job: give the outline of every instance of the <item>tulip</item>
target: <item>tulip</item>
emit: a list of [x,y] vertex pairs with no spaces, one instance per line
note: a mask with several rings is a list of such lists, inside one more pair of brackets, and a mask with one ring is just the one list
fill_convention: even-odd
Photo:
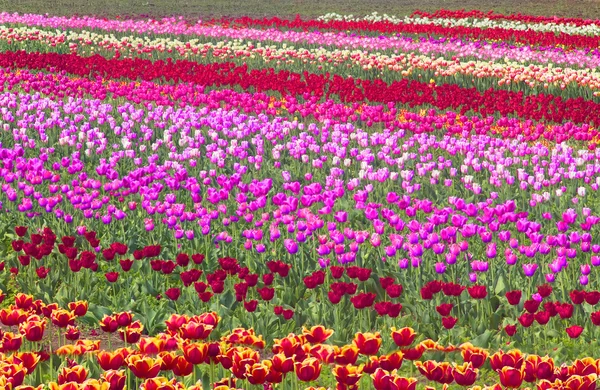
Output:
[[306,337],[306,341],[313,344],[319,344],[324,342],[335,332],[331,329],[327,329],[321,325],[316,325],[318,326],[313,326],[310,330],[303,326],[303,333]]
[[455,365],[452,371],[452,375],[457,384],[461,386],[470,386],[476,382],[478,370],[472,366],[471,362],[467,362],[460,366]]
[[500,381],[502,385],[508,388],[519,388],[524,380],[524,371],[522,367],[518,369],[513,367],[508,366],[504,366],[502,369],[498,370],[499,378],[500,376]]
[[126,360],[127,366],[136,377],[144,379],[153,378],[157,376],[161,368],[161,361],[159,358],[155,359],[147,357],[143,357],[139,355],[130,355]]
[[402,328],[398,330],[393,326],[391,329],[391,335],[394,342],[398,347],[403,347],[410,346],[414,341],[416,334],[412,328],[408,327]]
[[379,332],[374,333],[356,333],[353,343],[358,349],[359,353],[365,355],[374,355],[378,352],[382,342]]
[[321,365],[316,358],[308,358],[303,361],[295,363],[295,370],[297,378],[302,381],[306,382],[310,382],[316,380],[320,375],[321,369]]

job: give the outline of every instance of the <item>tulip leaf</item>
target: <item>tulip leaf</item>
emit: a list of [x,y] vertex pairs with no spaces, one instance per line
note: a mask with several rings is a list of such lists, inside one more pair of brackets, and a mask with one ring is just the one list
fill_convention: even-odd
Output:
[[504,277],[503,275],[499,275],[495,288],[495,293],[496,295],[500,295],[504,293],[506,291],[505,280],[504,282]]
[[230,289],[223,294],[222,295],[220,301],[221,305],[222,305],[230,310],[236,301],[234,295],[231,291]]
[[491,330],[488,329],[483,333],[476,337],[470,342],[475,346],[483,348],[487,348],[489,343],[490,337],[491,339],[492,334]]

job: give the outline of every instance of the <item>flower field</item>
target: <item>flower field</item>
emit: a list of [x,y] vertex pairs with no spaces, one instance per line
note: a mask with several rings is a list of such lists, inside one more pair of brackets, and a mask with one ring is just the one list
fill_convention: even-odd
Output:
[[316,18],[216,18],[194,21],[174,17],[155,20],[0,13],[0,388],[9,390],[330,389],[595,389],[600,371],[600,195],[600,20],[441,10],[404,16],[327,14]]

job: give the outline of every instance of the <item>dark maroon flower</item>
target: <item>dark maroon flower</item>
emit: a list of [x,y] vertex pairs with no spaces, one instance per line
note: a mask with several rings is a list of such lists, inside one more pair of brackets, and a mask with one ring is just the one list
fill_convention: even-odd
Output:
[[253,300],[245,302],[243,304],[246,311],[250,312],[254,312],[257,308],[258,302],[257,300]]
[[518,290],[514,290],[506,293],[505,295],[510,305],[515,306],[519,304],[522,296],[522,291]]
[[450,317],[446,317],[442,318],[442,324],[445,329],[452,329],[456,324],[458,320],[457,318],[449,316]]
[[117,272],[109,272],[104,274],[108,282],[112,283],[116,282],[119,276],[119,273]]
[[169,289],[165,291],[165,294],[170,300],[175,301],[179,299],[181,292],[182,291],[178,288],[169,288]]
[[260,296],[262,300],[269,301],[273,299],[275,290],[272,288],[268,287],[265,287],[261,288],[257,288],[256,290]]
[[515,333],[516,335],[517,327],[516,325],[506,325],[504,329],[507,335],[511,337],[514,336]]
[[328,269],[330,269],[331,274],[334,279],[338,279],[342,277],[344,272],[344,267],[340,266],[332,266]]
[[453,304],[451,303],[444,303],[437,306],[436,307],[436,311],[443,317],[448,316],[450,313],[453,307]]

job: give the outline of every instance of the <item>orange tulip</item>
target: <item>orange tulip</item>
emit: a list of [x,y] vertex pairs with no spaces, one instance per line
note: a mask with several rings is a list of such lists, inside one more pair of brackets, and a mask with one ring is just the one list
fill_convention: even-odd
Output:
[[334,346],[334,350],[335,354],[334,359],[336,364],[342,365],[351,364],[355,364],[358,358],[359,350],[355,345],[348,345],[340,347]]
[[390,390],[416,390],[417,380],[416,378],[399,377],[395,377],[393,380],[392,385],[394,385],[390,387]]
[[358,349],[360,354],[367,355],[374,355],[378,352],[382,342],[382,340],[379,332],[374,333],[356,333],[353,343]]
[[64,345],[60,347],[55,350],[55,354],[59,356],[79,355],[83,353],[81,348],[71,344],[67,344],[69,345]]
[[146,337],[139,340],[138,347],[141,353],[148,355],[155,355],[163,351],[166,343],[165,340],[155,337]]
[[498,370],[499,378],[500,376],[500,381],[502,385],[508,388],[519,388],[523,382],[524,376],[524,372],[523,368],[515,368],[507,365],[501,368],[503,369]]
[[194,385],[187,387],[187,390],[203,390],[202,384],[201,380],[198,380]]
[[32,295],[30,295],[22,293],[17,293],[15,296],[15,304],[17,308],[26,310],[30,308],[32,305],[34,300]]
[[76,365],[71,367],[64,367],[58,376],[58,383],[63,384],[69,382],[83,383],[86,379],[88,375],[88,371],[82,365]]
[[102,319],[99,324],[101,329],[105,332],[110,333],[116,332],[119,327],[117,320],[113,315],[109,316],[105,315]]
[[403,354],[400,350],[387,355],[379,356],[379,366],[383,369],[389,371],[397,370],[402,366],[403,358]]
[[294,363],[293,358],[287,357],[282,353],[278,353],[280,354],[276,354],[271,358],[272,366],[271,368],[275,370],[284,374],[290,372],[294,370]]
[[352,365],[348,365],[342,366],[337,364],[333,369],[333,374],[335,378],[338,383],[346,386],[351,387],[355,386],[361,378],[362,374],[362,367],[357,367]]
[[473,368],[473,363],[467,362],[461,365],[455,365],[452,371],[452,375],[457,384],[461,386],[469,386],[475,383],[476,379],[477,379],[478,369]]
[[125,359],[121,353],[118,353],[106,351],[99,351],[96,358],[101,368],[106,371],[109,370],[116,370],[120,368],[123,364]]
[[245,378],[247,368],[260,361],[260,357],[257,351],[255,351],[249,348],[241,347],[237,347],[233,350],[232,357],[232,372],[237,378],[241,379]]
[[124,390],[126,382],[126,377],[124,371],[120,370],[119,371],[115,370],[109,370],[102,373],[102,378],[105,382],[109,384],[109,390]]
[[21,348],[23,336],[14,334],[15,333],[9,332],[5,332],[2,336],[2,346],[4,351],[17,351]]
[[332,346],[324,344],[319,344],[310,348],[309,353],[314,357],[315,357],[325,364],[329,364],[334,362],[335,352],[335,348]]
[[195,365],[201,364],[205,362],[208,356],[208,344],[202,343],[189,343],[187,344],[183,344],[182,347],[183,354],[187,361]]
[[461,354],[465,362],[471,363],[474,369],[480,368],[485,362],[490,354],[486,350],[478,347],[476,347],[469,343],[466,343],[460,346],[461,350]]
[[149,357],[143,357],[139,355],[132,355],[127,358],[126,361],[128,367],[136,377],[144,379],[153,378],[157,376],[161,368],[161,358],[154,359]]
[[446,384],[451,383],[454,379],[452,375],[452,368],[448,362],[437,362],[430,360],[423,362],[417,361],[413,363],[418,369],[428,380],[437,382],[442,384]]
[[201,340],[208,338],[215,326],[199,322],[195,322],[191,320],[189,322],[181,326],[182,337],[186,339]]
[[140,390],[178,390],[186,388],[182,383],[177,382],[175,378],[171,379],[168,379],[164,377],[156,377],[150,378],[145,380],[140,386]]
[[18,365],[22,365],[27,371],[29,373],[33,372],[37,366],[41,359],[40,355],[36,353],[32,352],[24,352],[20,353],[15,353],[6,361],[13,364]]
[[72,311],[62,310],[64,309],[60,309],[52,311],[51,317],[52,323],[56,326],[60,328],[65,328],[69,325],[74,325],[76,317]]
[[299,380],[306,382],[314,381],[319,377],[321,370],[321,365],[317,359],[313,358],[308,358],[303,361],[295,363],[295,369],[296,375]]
[[422,340],[421,345],[427,350],[443,350],[443,347],[439,344],[436,342],[430,339],[427,339],[423,341]]
[[588,357],[581,359],[576,359],[569,368],[569,374],[574,375],[584,376],[595,373],[596,374],[600,372],[600,366],[599,361],[594,359],[590,357]]
[[42,340],[44,333],[46,325],[46,321],[37,320],[39,321],[31,320],[27,320],[29,321],[19,324],[19,332],[24,335],[27,340],[31,342],[37,342]]
[[178,356],[177,354],[171,351],[163,351],[158,354],[158,356],[161,360],[161,371],[171,371],[176,363]]
[[213,328],[217,326],[221,318],[219,316],[216,312],[205,312],[207,313],[202,313],[202,314],[191,317],[191,321],[193,320],[204,324],[213,326]]
[[272,349],[273,353],[278,353],[283,352],[287,357],[291,357],[296,354],[302,351],[302,346],[304,342],[303,338],[295,335],[291,335],[282,339],[275,339],[274,344]]
[[80,390],[79,384],[75,382],[70,382],[60,385],[54,382],[50,382],[49,385],[50,390]]
[[182,376],[182,377],[190,375],[194,370],[194,365],[187,361],[184,356],[178,356],[174,359],[174,363],[171,368],[175,376]]
[[524,360],[521,351],[517,350],[512,350],[506,353],[501,350],[493,354],[490,358],[490,364],[493,370],[497,371],[501,369],[506,366],[515,368],[519,369],[522,365]]
[[404,355],[404,359],[409,360],[416,360],[420,359],[423,354],[425,350],[425,348],[422,344],[418,344],[416,347],[408,349],[403,349],[401,350]]
[[391,335],[395,344],[399,347],[406,347],[411,345],[414,341],[416,333],[413,329],[409,327],[405,327],[398,330],[393,326],[391,329]]
[[18,325],[26,320],[27,318],[26,312],[21,309],[0,309],[0,322],[6,326],[14,326]]
[[551,379],[554,374],[554,363],[553,359],[547,356],[543,357],[536,355],[529,355],[525,360],[524,377],[524,381],[529,382],[535,382],[538,380],[547,379]]
[[167,329],[171,331],[176,332],[185,324],[189,321],[189,317],[185,315],[173,314],[165,321],[165,322],[167,326]]
[[270,370],[268,365],[264,363],[256,363],[246,368],[246,378],[251,384],[256,385],[263,384],[265,381],[268,374]]
[[77,346],[81,347],[85,351],[83,352],[88,352],[99,351],[100,347],[100,340],[77,340],[75,344]]
[[80,317],[84,316],[87,313],[88,309],[88,302],[86,301],[78,301],[74,302],[70,302],[68,305],[69,310],[73,312],[75,316]]
[[306,338],[307,342],[315,344],[319,344],[325,342],[335,331],[328,329],[321,325],[316,325],[318,326],[313,326],[310,330],[303,326],[303,333]]
[[80,384],[78,389],[83,390],[111,390],[110,388],[110,384],[106,382],[102,382],[96,379],[89,379]]

